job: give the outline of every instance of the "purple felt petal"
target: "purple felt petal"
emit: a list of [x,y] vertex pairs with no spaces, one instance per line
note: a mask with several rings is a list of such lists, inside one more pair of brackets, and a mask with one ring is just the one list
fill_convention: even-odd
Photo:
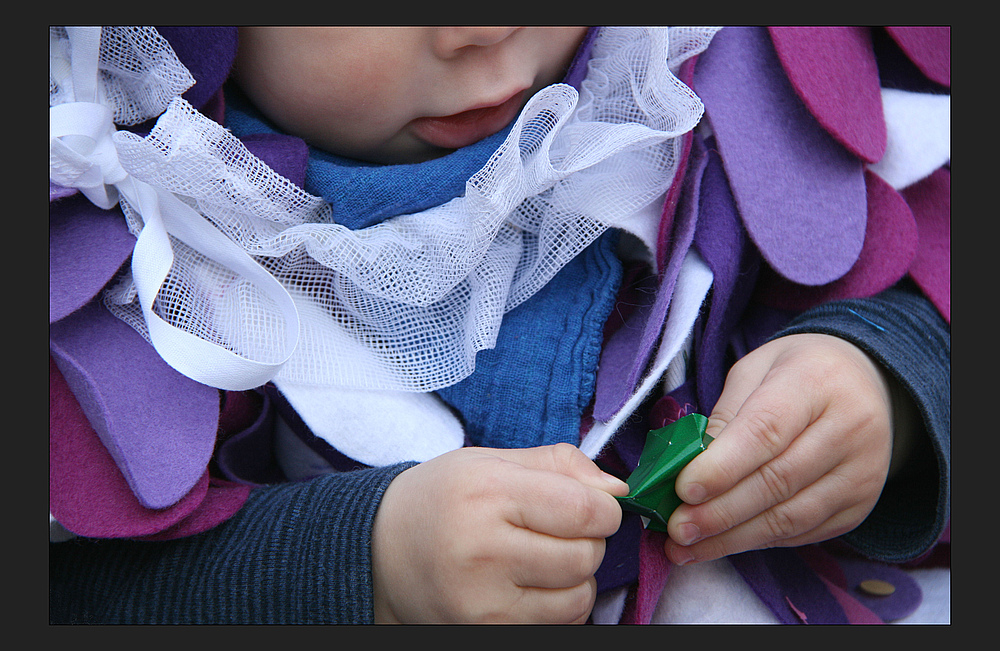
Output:
[[887,133],[881,99],[879,74],[873,49],[870,27],[788,27],[768,27],[768,29],[778,58],[792,86],[815,118],[835,139],[864,161],[874,163],[883,158],[887,143]]
[[950,26],[890,26],[885,29],[908,57],[930,80],[950,88]]
[[683,260],[693,241],[697,217],[697,187],[704,165],[705,156],[700,148],[692,147],[688,166],[692,172],[682,194],[684,200],[678,205],[673,221],[666,266],[659,275],[657,288],[651,301],[638,307],[608,340],[602,351],[596,383],[593,417],[606,423],[618,412],[633,394],[660,339],[672,295]]
[[703,100],[710,125],[717,141],[729,181],[746,229],[770,265],[783,276],[800,284],[821,285],[839,278],[853,266],[863,246],[866,216],[866,193],[861,161],[833,139],[810,114],[787,80],[765,27],[728,27],[719,31],[706,51],[701,54],[695,72],[695,90]]
[[699,213],[694,245],[713,273],[712,291],[700,341],[699,355],[695,356],[695,369],[698,403],[703,413],[710,413],[721,393],[725,376],[730,343],[730,335],[752,295],[758,274],[759,259],[752,251],[752,244],[746,235],[726,178],[722,163],[716,152],[710,151],[700,187]]
[[49,499],[50,512],[61,525],[77,535],[100,538],[117,538],[150,535],[173,526],[192,513],[204,498],[208,487],[208,477],[206,472],[185,496],[168,508],[153,510],[140,504],[91,425],[51,356],[49,395],[50,408]]
[[99,300],[95,300],[50,327],[50,351],[85,414],[141,504],[149,509],[165,508],[182,499],[202,478],[213,450],[217,432],[220,406],[218,390],[191,380],[171,368],[137,332],[109,312]]
[[872,296],[892,286],[906,274],[917,253],[918,233],[913,214],[903,197],[876,174],[867,171],[865,177],[868,190],[868,217],[864,247],[854,267],[840,279],[823,286],[806,286],[795,284],[765,269],[759,289],[762,301],[773,307],[790,310],[803,310],[828,301],[847,298]]
[[950,324],[950,170],[942,167],[928,177],[904,189],[902,193],[914,215],[919,233],[919,244],[915,259],[909,270],[909,274],[939,310],[945,320]]
[[49,262],[50,288],[49,323],[58,321],[86,304],[101,290],[130,256],[137,239],[128,231],[124,217],[119,209],[102,210],[81,195],[76,195],[50,203],[49,231],[50,253]]
[[51,202],[74,195],[79,191],[77,189],[63,186],[55,183],[50,180],[50,188],[49,201]]

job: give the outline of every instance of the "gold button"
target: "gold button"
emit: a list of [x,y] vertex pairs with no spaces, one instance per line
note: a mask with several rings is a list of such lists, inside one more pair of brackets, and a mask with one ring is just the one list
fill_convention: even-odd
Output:
[[887,596],[893,594],[895,590],[895,586],[886,581],[878,579],[863,580],[859,585],[860,590],[872,596]]

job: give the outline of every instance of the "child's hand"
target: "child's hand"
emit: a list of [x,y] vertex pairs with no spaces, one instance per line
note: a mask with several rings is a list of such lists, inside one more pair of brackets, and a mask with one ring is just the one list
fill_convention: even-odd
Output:
[[717,439],[679,474],[675,490],[685,502],[669,518],[666,553],[673,562],[704,561],[752,549],[810,544],[846,533],[861,523],[875,505],[886,480],[893,451],[893,407],[889,380],[865,353],[845,340],[822,334],[798,334],[775,339],[744,357],[731,369],[722,394],[710,418],[707,431]]
[[466,448],[452,451],[402,472],[390,485],[377,512],[372,538],[372,570],[376,622],[526,622],[553,623],[586,622],[597,594],[594,574],[603,559],[606,538],[619,528],[622,512],[613,495],[626,495],[627,484],[600,471],[582,452],[567,443],[559,445],[517,450]]

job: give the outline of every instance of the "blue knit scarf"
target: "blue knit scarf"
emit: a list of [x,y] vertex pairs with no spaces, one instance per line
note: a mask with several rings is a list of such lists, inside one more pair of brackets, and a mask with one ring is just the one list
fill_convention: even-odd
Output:
[[[614,251],[617,234],[609,231],[565,266],[542,290],[504,316],[495,348],[478,353],[475,372],[463,381],[437,392],[462,416],[469,444],[492,447],[525,447],[562,442],[578,443],[581,415],[593,397],[604,324],[612,309],[622,271]],[[416,164],[380,165],[351,160],[310,148],[304,189],[330,202],[335,220],[351,229],[365,228],[396,215],[414,213],[446,202],[464,193],[466,180],[479,170],[505,138],[510,128],[438,159]],[[236,88],[229,88],[226,94],[226,125],[237,137],[281,132],[256,111]]]

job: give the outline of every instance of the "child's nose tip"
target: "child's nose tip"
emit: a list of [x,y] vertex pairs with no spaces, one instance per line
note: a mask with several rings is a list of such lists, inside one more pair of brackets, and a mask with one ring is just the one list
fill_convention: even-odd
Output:
[[437,28],[434,45],[438,55],[445,59],[457,54],[464,48],[471,46],[486,47],[496,44],[504,40],[521,28],[518,27],[474,27],[454,26]]

